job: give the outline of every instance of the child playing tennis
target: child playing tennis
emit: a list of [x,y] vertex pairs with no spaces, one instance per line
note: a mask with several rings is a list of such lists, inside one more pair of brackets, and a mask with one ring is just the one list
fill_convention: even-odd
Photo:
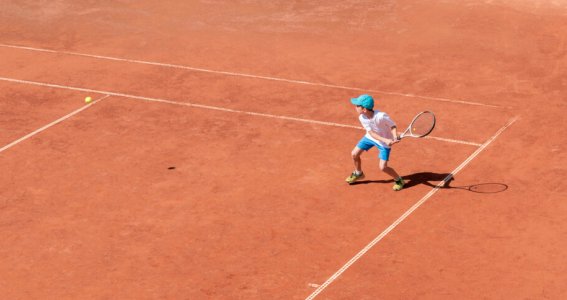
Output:
[[360,157],[363,151],[367,151],[374,146],[378,148],[379,166],[380,170],[389,175],[394,179],[395,183],[393,190],[398,191],[402,189],[405,183],[403,180],[393,168],[388,166],[389,155],[391,150],[391,146],[399,141],[398,137],[396,124],[390,118],[386,113],[373,110],[374,106],[374,99],[369,95],[360,95],[359,97],[351,99],[351,103],[356,106],[356,110],[359,115],[359,119],[366,133],[351,152],[354,163],[355,170],[345,181],[350,184],[364,178],[364,174],[362,170]]

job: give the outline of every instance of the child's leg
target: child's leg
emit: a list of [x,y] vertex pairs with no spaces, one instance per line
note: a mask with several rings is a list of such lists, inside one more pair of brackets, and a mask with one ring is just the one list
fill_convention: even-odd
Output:
[[352,158],[354,163],[355,169],[356,172],[358,173],[362,172],[361,162],[361,158],[360,157],[364,150],[359,148],[358,146],[355,146],[351,153]]
[[404,187],[405,183],[404,181],[395,170],[387,165],[387,161],[382,159],[380,159],[380,163],[379,165],[381,170],[389,175],[393,178],[394,178],[395,183],[393,187],[394,192],[395,191],[399,191]]
[[381,159],[380,160],[379,164],[380,170],[381,170],[392,177],[394,180],[398,180],[400,176],[399,175],[394,169],[388,166],[388,161]]
[[380,159],[379,166],[381,170],[392,177],[395,181],[395,185],[393,186],[393,190],[398,191],[402,189],[405,183],[404,181],[394,169],[388,166],[388,161],[391,149],[391,148],[378,147],[379,149],[379,157]]
[[362,171],[361,164],[361,160],[360,156],[364,150],[357,146],[352,150],[351,154],[355,167],[355,171],[348,177],[346,178],[346,182],[350,184],[354,183],[356,181],[364,178],[364,175]]

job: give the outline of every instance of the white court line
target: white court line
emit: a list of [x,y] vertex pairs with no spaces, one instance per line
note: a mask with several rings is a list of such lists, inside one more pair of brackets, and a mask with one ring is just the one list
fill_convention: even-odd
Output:
[[[154,102],[165,103],[175,105],[192,107],[234,113],[244,114],[248,115],[287,120],[314,124],[338,127],[359,129],[363,129],[362,127],[338,123],[321,121],[285,116],[254,112],[244,111],[206,105],[180,102],[164,99],[139,96],[121,93],[83,88],[54,84],[31,81],[0,77],[0,81],[4,81],[25,84],[47,87],[72,90],[97,93],[128,98]],[[480,144],[472,142],[452,139],[429,136],[428,138],[453,143],[465,144],[466,145],[480,146]]]
[[78,56],[116,61],[133,63],[173,68],[210,73],[233,76],[243,77],[268,80],[323,87],[365,92],[400,96],[425,99],[446,102],[470,105],[498,108],[500,106],[456,99],[445,98],[439,97],[423,96],[407,93],[394,92],[370,89],[351,87],[346,86],[312,82],[274,77],[248,74],[235,72],[221,71],[186,66],[166,63],[162,63],[147,61],[106,56],[80,53],[75,52],[63,51],[21,46],[4,44],[0,44],[0,47],[34,51]]
[[94,101],[89,104],[82,107],[56,120],[30,133],[0,148],[0,153],[31,137],[57,124],[69,118],[90,107],[100,101],[110,96],[108,95],[105,96]]
[[416,203],[386,229],[381,233],[345,264],[334,274],[322,284],[310,295],[305,299],[308,300],[313,299],[340,276],[344,272],[359,259],[381,240],[403,221],[418,208],[423,204],[450,180],[455,175],[467,165],[502,133],[506,129],[514,123],[519,118],[517,117],[510,121],[500,129],[480,147],[473,153],[462,163],[428,193]]
[[[462,144],[480,147],[483,144],[478,143],[465,141],[453,139],[444,138],[433,136],[427,136],[423,138],[430,139],[432,139],[446,142]],[[361,126],[360,129],[363,129]]]

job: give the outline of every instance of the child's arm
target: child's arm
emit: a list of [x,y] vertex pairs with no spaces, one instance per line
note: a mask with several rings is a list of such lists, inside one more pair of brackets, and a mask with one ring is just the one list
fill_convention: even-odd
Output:
[[394,138],[395,142],[398,142],[399,141],[399,137],[397,132],[397,128],[395,125],[391,127],[391,131]]
[[396,126],[392,126],[394,127],[391,127],[392,133],[395,138],[392,140],[393,139],[388,139],[381,136],[377,133],[373,131],[372,130],[368,131],[371,136],[377,140],[384,142],[386,145],[390,146],[398,142],[397,137],[397,130]]

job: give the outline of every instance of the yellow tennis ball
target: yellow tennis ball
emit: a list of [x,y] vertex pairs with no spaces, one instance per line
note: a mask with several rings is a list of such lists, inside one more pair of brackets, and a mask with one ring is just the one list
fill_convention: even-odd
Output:
[[90,97],[86,97],[85,99],[85,103],[90,103],[92,100],[92,98]]

